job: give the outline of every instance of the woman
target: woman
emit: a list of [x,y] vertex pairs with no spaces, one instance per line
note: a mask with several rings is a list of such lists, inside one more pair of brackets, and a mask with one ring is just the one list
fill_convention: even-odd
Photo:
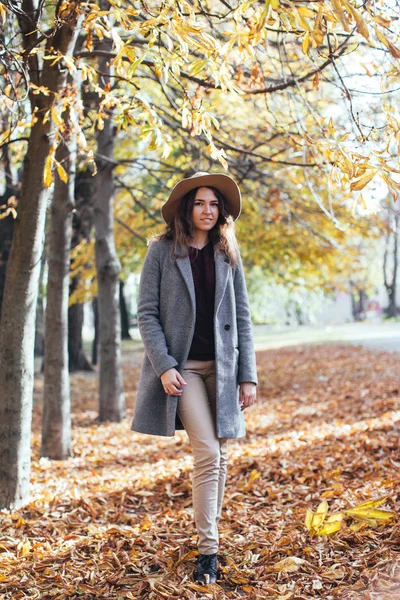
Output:
[[234,232],[234,222],[241,213],[241,197],[239,187],[228,175],[199,172],[177,183],[161,211],[167,226],[165,231],[151,242],[143,264],[140,283],[138,307],[138,325],[146,349],[139,381],[132,430],[148,434],[173,436],[176,429],[186,429],[195,460],[192,483],[194,515],[198,537],[197,582],[212,583],[217,580],[218,554],[218,522],[221,514],[227,466],[227,439],[245,436],[243,410],[254,403],[256,396],[257,374],[250,313],[242,263]]

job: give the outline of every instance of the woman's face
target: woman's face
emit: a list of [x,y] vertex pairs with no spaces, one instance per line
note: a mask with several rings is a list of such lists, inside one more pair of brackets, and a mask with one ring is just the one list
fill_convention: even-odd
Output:
[[209,231],[214,227],[217,222],[219,214],[218,200],[213,190],[206,187],[200,187],[196,193],[192,214],[192,221],[195,229],[203,231]]

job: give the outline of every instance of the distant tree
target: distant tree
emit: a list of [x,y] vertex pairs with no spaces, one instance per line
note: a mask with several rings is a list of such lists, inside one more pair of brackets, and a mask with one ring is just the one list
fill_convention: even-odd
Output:
[[398,313],[397,300],[398,271],[399,267],[399,248],[400,226],[400,214],[393,204],[387,212],[387,230],[385,236],[385,244],[383,264],[384,283],[388,296],[388,305],[385,312],[388,318],[396,317]]

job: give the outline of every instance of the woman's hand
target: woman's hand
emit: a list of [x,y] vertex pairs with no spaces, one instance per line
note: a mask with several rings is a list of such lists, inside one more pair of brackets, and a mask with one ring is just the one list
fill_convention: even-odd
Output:
[[248,407],[254,404],[256,399],[256,384],[252,382],[243,382],[240,384],[239,403],[240,401],[241,411]]
[[187,384],[179,372],[175,368],[171,368],[161,374],[160,378],[165,392],[169,395],[181,396],[183,391],[182,386]]

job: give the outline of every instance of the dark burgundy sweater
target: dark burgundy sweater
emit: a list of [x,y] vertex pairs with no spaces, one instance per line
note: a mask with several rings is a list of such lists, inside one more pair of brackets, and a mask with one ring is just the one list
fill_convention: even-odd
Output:
[[196,316],[195,329],[191,347],[189,352],[188,359],[201,360],[215,360],[214,330],[213,326],[215,287],[215,269],[213,245],[211,241],[199,251],[189,245],[189,252],[195,289],[196,305]]

